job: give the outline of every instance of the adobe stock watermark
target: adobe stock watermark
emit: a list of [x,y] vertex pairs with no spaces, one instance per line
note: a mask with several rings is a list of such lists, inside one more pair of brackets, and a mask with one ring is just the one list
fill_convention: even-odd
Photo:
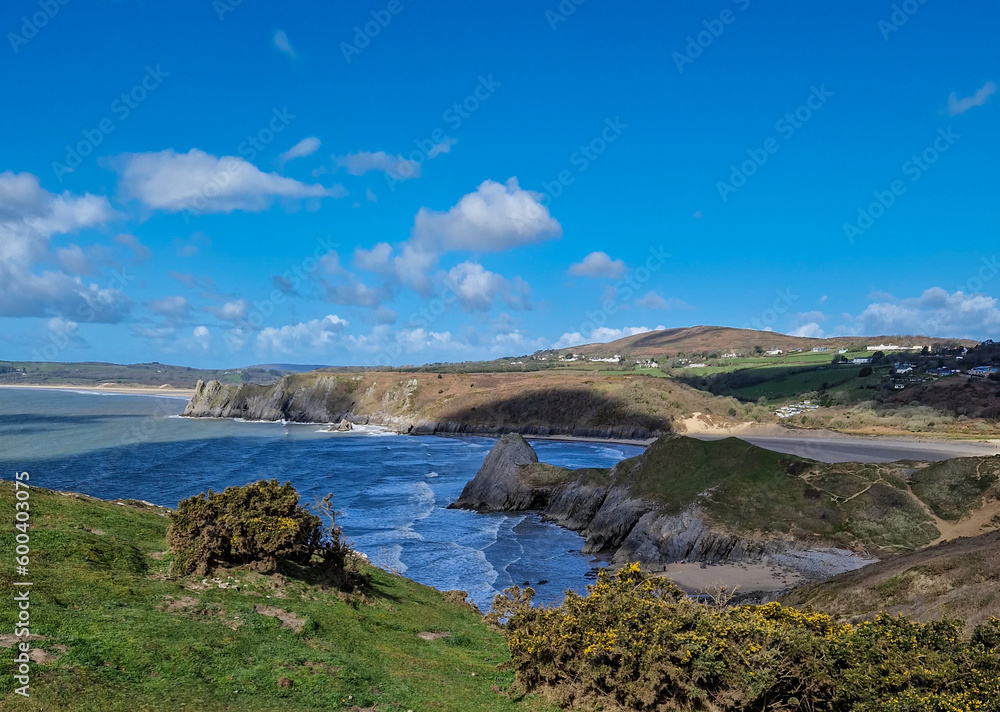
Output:
[[[442,150],[442,146],[447,146],[450,150],[450,143],[454,142],[454,138],[441,127],[435,127],[426,139],[415,139],[416,150],[412,151],[401,164],[397,176],[386,172],[385,177],[388,187],[394,192],[398,184],[413,177],[419,167],[439,154]],[[493,79],[492,73],[485,76],[480,75],[474,89],[460,101],[456,102],[442,113],[442,119],[452,132],[457,132],[472,115],[480,109],[483,104],[490,99],[502,83]]]
[[543,196],[540,202],[543,206],[548,207],[552,200],[559,197],[567,186],[572,185],[578,175],[586,171],[623,133],[629,127],[617,116],[613,119],[605,117],[604,126],[595,137],[585,144],[581,145],[569,155],[569,163],[576,171],[567,168],[560,170],[553,181],[542,181],[542,190]]
[[180,211],[186,223],[190,223],[192,217],[205,213],[211,208],[211,201],[220,196],[223,190],[243,169],[246,163],[250,163],[275,140],[278,134],[282,133],[296,116],[288,111],[287,106],[281,109],[273,108],[270,120],[256,132],[247,136],[237,147],[237,151],[246,161],[238,160],[234,157],[225,157],[221,168],[211,176],[209,180],[197,190]]
[[[852,222],[845,222],[843,228],[845,235],[852,244],[861,236],[874,226],[875,222],[883,217],[888,209],[893,206],[898,198],[906,193],[908,187],[901,178],[892,181],[885,190],[876,190],[873,194],[875,199],[865,207],[860,205],[857,209],[857,218]],[[900,170],[903,175],[909,178],[910,183],[915,183],[950,149],[961,136],[950,127],[946,129],[938,129],[938,135],[926,148],[903,163]]]
[[38,35],[39,31],[46,26],[60,11],[62,7],[68,4],[71,0],[40,0],[37,4],[40,9],[29,16],[22,16],[22,22],[19,33],[9,32],[7,37],[15,54],[19,53],[21,47],[27,44]]
[[316,238],[316,246],[313,251],[292,268],[283,272],[280,276],[285,286],[285,290],[273,288],[264,299],[251,301],[251,308],[245,317],[234,322],[229,333],[224,338],[227,346],[231,353],[239,352],[251,334],[263,328],[267,320],[275,313],[276,309],[288,300],[288,295],[297,293],[300,286],[306,283],[319,267],[324,257],[335,252],[340,245],[332,241],[330,236]]
[[215,11],[217,16],[220,21],[224,21],[227,14],[233,12],[238,6],[242,4],[243,0],[213,0],[212,6]]
[[[675,51],[671,55],[679,74],[682,74],[686,66],[694,63],[723,33],[727,27],[735,22],[737,15],[730,8],[723,9],[718,17],[710,20],[705,20],[701,23],[705,29],[694,35],[689,35],[683,52]],[[742,13],[751,5],[751,0],[730,0]]]
[[155,68],[147,65],[145,74],[141,80],[128,91],[123,93],[111,102],[108,110],[118,118],[103,117],[95,127],[81,130],[82,139],[73,145],[66,144],[64,162],[53,161],[51,167],[56,178],[62,183],[64,174],[71,173],[82,164],[84,158],[91,156],[97,147],[101,145],[107,136],[116,130],[117,123],[126,120],[162,83],[169,73],[163,71],[158,63]]
[[342,41],[339,46],[347,64],[352,63],[352,58],[361,54],[382,31],[390,25],[395,17],[402,13],[405,8],[401,0],[390,0],[383,9],[370,11],[371,20],[362,25],[355,25],[354,32],[351,42]]
[[[716,187],[723,202],[727,202],[731,194],[735,193],[745,185],[750,177],[756,174],[772,156],[780,150],[781,145],[775,137],[768,137],[759,148],[747,149],[748,158],[738,165],[730,165],[731,173],[728,181],[717,181]],[[774,130],[787,142],[814,116],[815,112],[822,108],[834,93],[825,89],[825,83],[818,88],[813,84],[809,97],[793,112],[787,113],[775,123]]]
[[995,254],[988,258],[984,256],[980,259],[981,264],[976,272],[963,284],[957,285],[956,290],[965,294],[973,294],[981,292],[987,283],[991,281],[1000,270],[1000,254]]
[[585,320],[577,327],[577,332],[581,334],[590,334],[593,330],[604,326],[610,317],[615,315],[624,305],[634,299],[652,277],[664,267],[672,256],[662,245],[649,248],[649,253],[643,265],[637,267],[613,285],[614,298],[603,299],[598,309],[594,311],[585,311]]
[[778,289],[775,292],[776,296],[770,307],[763,310],[758,316],[751,318],[748,324],[743,328],[761,331],[773,331],[779,316],[788,312],[791,307],[800,297],[792,293],[790,288],[784,290]]
[[885,41],[888,41],[892,34],[897,31],[909,21],[910,17],[916,14],[923,5],[926,4],[927,0],[905,0],[901,3],[891,5],[892,12],[887,20],[883,19],[879,19],[876,23],[877,28]]
[[557,30],[560,24],[567,21],[571,15],[573,15],[578,7],[586,2],[586,0],[561,0],[556,8],[546,10],[544,16],[552,31]]

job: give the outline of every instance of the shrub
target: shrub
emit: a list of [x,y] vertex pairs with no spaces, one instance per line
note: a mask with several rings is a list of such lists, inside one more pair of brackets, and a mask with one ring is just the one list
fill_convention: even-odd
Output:
[[[280,559],[306,565],[323,565],[333,573],[346,571],[349,567],[350,546],[344,541],[331,506],[332,495],[317,503],[318,515],[299,505],[299,494],[289,482],[281,485],[274,479],[226,489],[222,492],[210,491],[181,501],[176,512],[171,514],[166,540],[174,555],[174,572],[181,575],[193,573],[203,576],[219,565],[241,565],[263,572],[274,571]],[[326,515],[331,525],[326,529],[319,514]]]
[[504,629],[519,692],[546,691],[564,706],[627,710],[820,710],[914,712],[918,710],[997,710],[1000,691],[1000,620],[978,627],[970,640],[961,640],[962,623],[953,620],[923,624],[885,615],[857,625],[839,624],[828,616],[774,604],[726,608],[692,601],[666,579],[648,577],[632,564],[612,575],[602,571],[584,598],[569,591],[560,607],[532,607],[533,590],[514,587],[496,598],[489,619]]

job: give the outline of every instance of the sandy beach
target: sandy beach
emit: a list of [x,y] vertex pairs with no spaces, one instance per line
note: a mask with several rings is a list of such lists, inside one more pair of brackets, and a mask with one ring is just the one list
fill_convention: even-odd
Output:
[[703,566],[698,563],[675,563],[667,565],[663,572],[656,575],[670,579],[689,594],[711,594],[723,587],[731,592],[734,587],[741,593],[782,591],[793,587],[804,580],[800,574],[789,568],[769,563],[721,564]]
[[117,384],[103,384],[96,386],[91,386],[64,384],[0,384],[0,388],[17,389],[50,390],[84,391],[98,393],[128,395],[144,395],[190,399],[194,392],[194,388],[178,388],[168,385],[158,386],[125,385]]

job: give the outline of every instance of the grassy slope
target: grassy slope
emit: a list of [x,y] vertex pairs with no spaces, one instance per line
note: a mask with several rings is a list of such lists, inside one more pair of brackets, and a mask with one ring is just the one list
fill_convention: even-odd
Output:
[[821,582],[800,587],[785,596],[782,602],[800,607],[811,606],[815,610],[854,620],[869,618],[878,612],[901,613],[920,622],[948,617],[965,619],[969,629],[994,617],[1000,617],[1000,531],[987,534],[946,542],[917,552],[898,556]]
[[291,401],[293,408],[308,399],[320,399],[327,411],[333,413],[351,410],[360,415],[380,413],[439,422],[454,422],[487,426],[610,427],[614,426],[669,430],[672,420],[682,419],[694,411],[715,413],[721,421],[739,422],[728,414],[729,409],[740,405],[735,399],[718,397],[666,379],[655,379],[632,375],[606,376],[567,369],[542,373],[444,373],[440,374],[426,373],[367,372],[359,374],[335,374],[323,371],[291,375],[275,386],[243,386],[240,397],[264,394],[271,388],[281,388],[294,395]]
[[[47,638],[32,643],[57,654],[59,644],[68,651],[50,663],[34,665],[30,704],[13,695],[10,675],[0,676],[0,708],[34,710],[311,710],[374,706],[379,709],[448,710],[521,710],[542,708],[536,700],[513,702],[489,688],[509,686],[511,675],[496,672],[496,665],[508,656],[505,644],[470,607],[449,601],[439,592],[374,568],[368,600],[354,605],[293,575],[267,577],[239,572],[228,574],[241,582],[241,591],[211,587],[196,591],[201,579],[167,580],[168,558],[154,559],[151,554],[165,551],[166,519],[153,511],[32,489],[32,631]],[[277,619],[253,612],[256,604],[275,606],[307,619],[301,634],[280,627]],[[13,616],[10,570],[6,565],[0,583],[0,614],[7,628]],[[0,484],[0,512],[13,513],[13,487]],[[426,642],[416,635],[422,631],[447,631],[452,636]],[[5,534],[0,554],[6,563],[13,559],[12,542]],[[13,651],[0,647],[0,668],[11,669]],[[277,682],[282,675],[294,683],[282,688]],[[178,601],[173,612],[165,607],[172,600]]]
[[[980,510],[1000,467],[1000,458],[963,458],[930,465],[906,462],[883,464],[840,463],[827,464],[776,453],[735,438],[709,441],[671,436],[658,439],[641,455],[623,462],[612,471],[617,482],[628,485],[634,495],[658,502],[664,514],[675,515],[695,503],[713,523],[735,534],[782,534],[817,543],[865,549],[882,555],[915,550],[932,543],[940,534],[934,514],[955,512],[955,521]],[[532,485],[549,485],[572,479],[594,482],[607,477],[599,470],[566,471],[546,464],[527,467],[522,474]],[[912,480],[914,494],[907,487]]]

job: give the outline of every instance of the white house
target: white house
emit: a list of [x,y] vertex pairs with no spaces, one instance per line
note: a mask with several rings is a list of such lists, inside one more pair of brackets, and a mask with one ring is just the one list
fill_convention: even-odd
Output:
[[782,355],[783,353],[782,349],[772,349],[774,350],[769,350],[765,352],[765,355],[769,356],[773,356]]

